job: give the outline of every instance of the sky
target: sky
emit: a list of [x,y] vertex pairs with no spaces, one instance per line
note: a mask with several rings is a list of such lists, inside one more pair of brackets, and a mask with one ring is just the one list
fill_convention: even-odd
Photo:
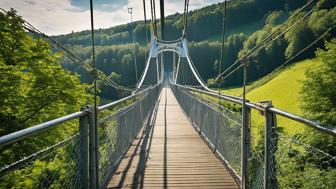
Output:
[[[56,35],[85,30],[90,28],[90,19],[89,0],[0,0],[0,7],[6,10],[13,8],[27,21],[43,32],[49,35]],[[127,10],[128,6],[133,8],[133,21],[142,20],[144,19],[143,8],[143,0],[93,0],[94,8],[94,28],[106,28],[127,23],[131,21],[131,17]],[[165,0],[165,16],[179,12],[183,12],[184,6],[184,0]],[[189,10],[197,9],[209,5],[220,2],[219,0],[189,0]],[[150,1],[146,0],[146,5],[147,19],[150,19]],[[156,6],[156,12],[157,18],[160,18],[159,7],[159,0],[155,0]]]

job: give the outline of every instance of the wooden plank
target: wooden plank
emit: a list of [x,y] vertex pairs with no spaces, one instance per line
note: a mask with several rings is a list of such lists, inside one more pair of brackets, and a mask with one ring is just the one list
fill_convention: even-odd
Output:
[[238,186],[225,168],[199,136],[183,113],[183,111],[177,102],[171,90],[165,87],[162,91],[154,126],[149,126],[145,129],[151,129],[147,137],[142,131],[138,136],[115,172],[112,177],[107,188],[201,188],[228,188],[236,189]]

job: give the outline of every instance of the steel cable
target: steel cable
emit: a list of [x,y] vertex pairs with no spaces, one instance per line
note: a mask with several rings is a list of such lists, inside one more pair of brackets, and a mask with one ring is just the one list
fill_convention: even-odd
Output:
[[[218,80],[224,75],[228,72],[235,66],[239,63],[240,63],[242,59],[251,57],[252,55],[253,54],[264,48],[277,39],[289,31],[306,17],[313,11],[313,9],[308,12],[302,17],[300,17],[299,21],[296,22],[288,28],[283,32],[279,34],[273,38],[272,37],[280,31],[281,31],[283,27],[287,26],[287,22],[288,23],[295,18],[298,17],[300,12],[301,12],[307,7],[312,4],[315,0],[311,0],[307,3],[291,16],[287,19],[285,23],[281,24],[279,28],[278,28],[270,34],[265,38],[257,45],[248,52],[245,55],[238,59],[230,66],[217,77],[216,80]],[[266,46],[265,44],[266,42]]]

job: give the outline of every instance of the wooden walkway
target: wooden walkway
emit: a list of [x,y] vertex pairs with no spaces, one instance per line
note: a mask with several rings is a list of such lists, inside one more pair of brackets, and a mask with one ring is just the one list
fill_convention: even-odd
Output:
[[169,88],[163,88],[155,120],[140,132],[117,169],[109,183],[107,188],[231,188],[239,188],[220,160],[211,151],[191,125],[182,110],[172,92]]

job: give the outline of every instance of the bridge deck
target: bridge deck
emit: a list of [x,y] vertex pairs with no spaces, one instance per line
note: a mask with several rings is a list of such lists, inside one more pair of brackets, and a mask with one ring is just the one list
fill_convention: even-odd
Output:
[[156,119],[151,122],[156,124],[150,124],[140,132],[117,169],[109,183],[107,188],[185,188],[238,188],[233,179],[220,161],[215,156],[193,128],[183,112],[172,92],[169,88],[164,88],[161,93],[161,97],[157,112]]

